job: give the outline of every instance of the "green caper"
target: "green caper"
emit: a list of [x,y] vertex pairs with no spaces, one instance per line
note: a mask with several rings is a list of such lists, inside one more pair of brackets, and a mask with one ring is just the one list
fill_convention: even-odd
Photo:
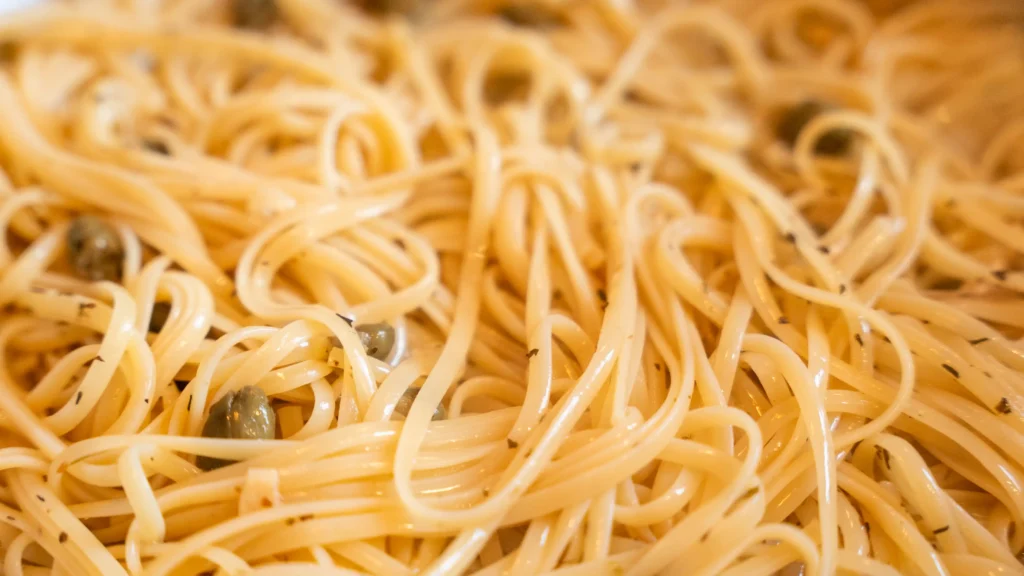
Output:
[[420,8],[420,0],[360,0],[359,4],[363,10],[372,14],[379,16],[398,15],[413,16]]
[[149,332],[159,333],[165,325],[170,313],[171,305],[166,302],[156,302],[153,307],[149,324]]
[[[403,419],[407,416],[412,405],[420,390],[419,388],[408,388],[396,404],[392,415],[393,419],[397,415]],[[447,415],[446,410],[443,405],[438,405],[431,419],[436,421],[445,419]]]
[[278,8],[275,0],[234,0],[232,7],[233,17],[235,26],[253,30],[264,30],[270,27],[278,17]]
[[536,3],[517,2],[503,6],[498,12],[499,17],[514,26],[536,28],[549,28],[558,26],[564,23],[562,16],[544,4]]
[[93,281],[105,280],[119,281],[122,275],[124,250],[120,237],[114,228],[95,216],[84,215],[75,219],[71,224],[66,235],[66,245],[68,261],[75,273],[84,278]]
[[[776,127],[776,133],[779,139],[791,147],[795,145],[800,133],[814,118],[830,109],[826,104],[812,100],[807,100],[791,108],[785,112]],[[814,147],[815,153],[834,156],[845,154],[850,148],[853,138],[853,133],[847,129],[833,129],[827,131],[819,137]]]
[[394,345],[395,333],[394,328],[386,323],[382,322],[380,323],[364,324],[355,326],[367,354],[379,360],[383,361],[387,359]]
[[[276,416],[264,391],[257,386],[246,386],[236,392],[230,392],[212,406],[202,432],[202,437],[213,438],[240,439],[274,439],[276,431]],[[210,470],[230,464],[231,461],[204,456],[198,456],[195,465],[204,470]]]

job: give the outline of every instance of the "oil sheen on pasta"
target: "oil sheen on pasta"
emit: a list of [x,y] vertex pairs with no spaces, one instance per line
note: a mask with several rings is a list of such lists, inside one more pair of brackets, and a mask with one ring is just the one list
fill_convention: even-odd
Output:
[[0,19],[0,552],[10,576],[377,575],[582,576],[847,575],[973,576],[1024,574],[1024,297],[1024,6],[1017,0],[661,0],[364,0],[112,0],[55,3]]

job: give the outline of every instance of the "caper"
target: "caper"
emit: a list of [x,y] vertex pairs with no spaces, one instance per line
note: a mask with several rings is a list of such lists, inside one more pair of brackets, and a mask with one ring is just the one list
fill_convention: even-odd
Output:
[[359,4],[364,11],[380,16],[395,15],[401,15],[410,16],[414,15],[420,7],[420,0],[360,0]]
[[[420,390],[419,388],[410,388],[405,391],[396,404],[392,416],[399,415],[403,418],[407,417],[412,405]],[[431,420],[435,421],[446,419],[446,410],[443,405],[438,405],[434,412]]]
[[364,324],[355,326],[367,354],[379,360],[383,361],[387,359],[393,347],[395,336],[394,328],[386,323],[382,322],[380,323]]
[[522,27],[543,28],[557,27],[563,23],[562,16],[544,4],[534,3],[517,2],[503,6],[497,13],[502,19],[513,25]]
[[278,8],[275,0],[234,0],[232,7],[233,11],[234,24],[238,27],[254,30],[264,30],[270,27],[278,17]]
[[115,229],[96,216],[84,215],[75,219],[71,224],[66,235],[66,244],[68,260],[75,273],[84,278],[93,281],[105,280],[120,281],[124,255],[124,249],[120,238]]
[[156,302],[153,307],[149,324],[149,331],[156,333],[160,332],[166,323],[170,313],[171,305],[166,302]]
[[[229,392],[212,406],[202,432],[202,437],[233,439],[271,439],[275,438],[276,416],[264,391],[257,386],[246,386],[236,392]],[[210,470],[230,464],[231,461],[204,456],[198,456],[195,465],[204,470]]]
[[[830,107],[818,101],[808,100],[791,108],[784,113],[776,128],[776,135],[790,147],[794,146],[800,133],[814,118],[830,109]],[[845,154],[850,148],[853,138],[853,133],[847,129],[832,129],[827,131],[818,138],[814,148],[816,153],[834,156]]]

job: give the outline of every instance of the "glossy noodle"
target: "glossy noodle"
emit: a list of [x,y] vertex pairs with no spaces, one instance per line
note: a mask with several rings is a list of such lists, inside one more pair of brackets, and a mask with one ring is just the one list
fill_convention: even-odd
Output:
[[889,2],[822,0],[680,2],[647,0],[344,2],[332,0],[124,1],[49,4],[0,19],[0,111],[0,541],[5,575],[657,575],[1024,575],[1024,229],[1024,6],[1015,0]]

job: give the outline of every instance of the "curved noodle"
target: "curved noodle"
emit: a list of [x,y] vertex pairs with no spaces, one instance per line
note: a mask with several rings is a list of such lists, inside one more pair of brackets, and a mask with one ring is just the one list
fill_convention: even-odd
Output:
[[[929,575],[1024,574],[1024,83],[1024,10],[1016,0],[770,0],[665,1],[436,0],[405,16],[375,14],[336,0],[90,2],[51,3],[0,20],[0,352],[0,546],[7,575],[356,575]],[[261,388],[276,419],[272,437],[220,437],[209,423],[250,386]],[[78,216],[98,217],[119,247],[116,277],[94,281],[73,264]],[[234,9],[273,9],[265,30],[234,23]],[[368,325],[386,322],[387,350],[380,350]]]

